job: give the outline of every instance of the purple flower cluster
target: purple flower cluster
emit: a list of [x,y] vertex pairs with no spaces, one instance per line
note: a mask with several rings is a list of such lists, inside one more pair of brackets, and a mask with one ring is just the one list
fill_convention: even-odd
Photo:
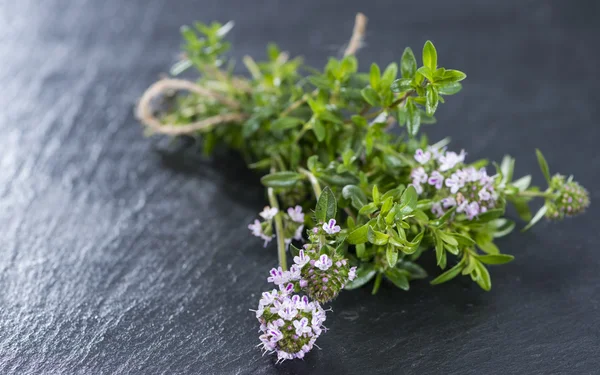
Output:
[[318,302],[311,302],[307,296],[293,294],[294,286],[291,282],[286,285],[281,284],[278,289],[274,289],[269,292],[264,292],[259,302],[258,308],[255,312],[260,324],[260,329],[262,333],[259,337],[261,342],[258,346],[266,352],[277,354],[279,360],[283,361],[287,359],[302,358],[312,349],[316,340],[325,329],[323,324],[326,319],[325,311]]
[[456,206],[456,212],[465,214],[469,220],[490,209],[494,208],[498,197],[494,187],[494,179],[488,175],[484,167],[478,170],[473,167],[467,167],[463,165],[466,154],[464,150],[459,153],[429,148],[425,151],[418,149],[413,157],[421,166],[414,168],[411,172],[412,184],[418,194],[425,194],[434,200],[431,210],[437,217],[441,216],[449,209]]

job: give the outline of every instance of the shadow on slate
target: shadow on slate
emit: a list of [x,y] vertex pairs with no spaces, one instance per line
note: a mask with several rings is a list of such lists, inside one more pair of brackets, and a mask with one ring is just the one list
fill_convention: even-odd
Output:
[[[598,63],[599,5],[594,1],[437,1],[423,3],[386,0],[371,4],[358,1],[326,2],[155,0],[107,1],[24,0],[0,5],[9,18],[0,27],[0,74],[4,104],[0,117],[0,286],[0,374],[597,374],[600,337],[600,266],[597,200],[600,180]],[[275,367],[273,357],[259,355],[256,320],[250,311],[267,285],[266,274],[276,261],[276,250],[249,236],[246,226],[266,203],[258,179],[235,153],[223,150],[210,160],[201,156],[195,143],[144,137],[130,109],[145,88],[175,61],[180,43],[179,26],[195,21],[234,20],[232,56],[238,61],[247,53],[261,59],[267,41],[274,41],[294,55],[304,55],[308,64],[319,67],[344,48],[357,10],[370,16],[366,47],[358,54],[363,71],[372,60],[382,65],[397,60],[406,45],[416,48],[429,38],[435,42],[442,64],[467,72],[464,90],[440,109],[439,124],[425,129],[434,140],[451,134],[454,149],[466,148],[470,160],[486,157],[499,160],[505,152],[517,158],[516,175],[532,173],[536,184],[543,184],[532,149],[543,149],[553,172],[571,172],[591,192],[593,204],[587,215],[558,224],[542,224],[526,234],[515,233],[499,242],[500,249],[517,257],[513,263],[491,269],[493,289],[487,294],[465,278],[433,288],[425,281],[413,283],[407,293],[385,283],[376,297],[367,288],[340,294],[326,323],[330,331],[319,339],[320,347],[301,361],[289,361]],[[429,257],[425,268],[435,274],[434,260]]]

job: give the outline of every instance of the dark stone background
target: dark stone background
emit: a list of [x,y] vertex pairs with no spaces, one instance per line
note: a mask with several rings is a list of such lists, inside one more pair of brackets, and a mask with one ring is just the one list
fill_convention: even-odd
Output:
[[398,60],[406,44],[418,51],[426,39],[435,41],[443,65],[458,68],[469,74],[462,94],[451,98],[439,111],[439,124],[428,129],[434,140],[452,134],[455,148],[467,148],[471,161],[481,157],[500,158],[505,152],[517,157],[517,175],[532,172],[536,183],[543,183],[532,149],[543,149],[553,172],[573,173],[591,192],[593,201],[599,201],[599,123],[599,7],[597,1],[359,1],[329,2],[317,1],[22,0],[0,2],[0,268],[0,374],[179,374],[272,374],[276,373],[365,374],[493,374],[599,373],[600,312],[598,211],[558,224],[543,223],[526,234],[515,233],[499,242],[503,250],[518,257],[512,264],[492,269],[493,290],[487,294],[465,278],[436,288],[417,281],[408,294],[386,284],[377,296],[371,296],[369,288],[340,295],[328,320],[330,331],[317,342],[322,347],[303,360],[275,366],[273,357],[259,356],[256,321],[249,311],[266,285],[266,271],[276,263],[275,248],[262,249],[261,242],[249,236],[246,227],[265,202],[260,184],[236,156],[225,153],[207,161],[185,143],[145,138],[131,111],[143,90],[174,62],[180,43],[178,26],[197,20],[235,20],[233,55],[263,57],[265,42],[276,41],[293,55],[303,54],[310,65],[322,66],[329,55],[339,54],[350,34],[355,12],[364,11],[370,18],[366,47],[359,54],[364,69],[372,60],[382,64]]

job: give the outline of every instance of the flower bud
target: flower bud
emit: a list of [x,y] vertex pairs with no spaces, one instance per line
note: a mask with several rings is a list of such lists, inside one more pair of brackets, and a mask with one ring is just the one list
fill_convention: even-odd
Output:
[[355,278],[355,267],[350,268],[346,259],[335,253],[333,255],[321,254],[314,249],[314,245],[306,245],[305,249],[301,250],[299,256],[293,258],[296,264],[301,270],[301,278],[299,282],[300,287],[308,294],[310,298],[321,303],[325,303],[334,299],[349,281]]
[[546,202],[547,209],[546,214],[546,218],[559,220],[562,219],[566,216],[574,216],[583,212],[590,204],[589,194],[586,189],[579,185],[577,182],[569,180],[565,181],[565,176],[557,174],[558,175],[553,176],[550,185],[551,189],[555,192],[555,198]]

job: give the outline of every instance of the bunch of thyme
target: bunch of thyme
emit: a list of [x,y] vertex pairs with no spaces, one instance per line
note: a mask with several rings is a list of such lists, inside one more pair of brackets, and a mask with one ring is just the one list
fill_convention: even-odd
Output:
[[[301,58],[291,58],[272,44],[267,47],[267,61],[257,62],[247,55],[243,60],[250,77],[232,75],[233,63],[224,56],[230,45],[224,39],[233,23],[204,25],[200,23],[182,29],[185,55],[173,68],[172,75],[194,66],[201,75],[197,83],[176,79],[164,79],[151,86],[139,102],[138,115],[151,133],[198,136],[207,155],[219,144],[237,150],[246,158],[249,167],[262,174],[269,204],[247,228],[266,245],[276,238],[280,266],[272,269],[267,279],[277,287],[262,294],[256,313],[261,327],[260,346],[267,352],[276,352],[280,360],[304,357],[324,330],[325,311],[320,305],[332,301],[342,289],[354,289],[372,282],[375,294],[384,279],[407,291],[411,281],[427,277],[418,258],[426,251],[434,250],[441,272],[430,284],[444,283],[460,275],[468,276],[486,291],[492,286],[487,266],[510,262],[514,256],[501,253],[493,241],[512,232],[516,224],[504,217],[506,204],[512,204],[529,228],[545,216],[552,221],[581,213],[590,204],[588,192],[570,177],[551,175],[542,153],[536,149],[538,161],[548,186],[545,190],[530,186],[531,175],[513,179],[514,159],[508,155],[490,171],[487,159],[469,163],[465,151],[447,151],[448,139],[430,145],[425,135],[418,137],[421,124],[436,122],[434,115],[446,98],[459,92],[465,73],[440,66],[435,46],[429,41],[424,44],[420,65],[410,47],[405,49],[398,64],[392,63],[383,69],[373,63],[368,73],[360,73],[355,55],[364,33],[367,18],[358,14],[353,36],[343,58],[330,58],[322,72],[303,65]],[[157,119],[152,110],[151,99],[162,92],[183,89],[190,95],[175,97],[173,107]],[[530,214],[529,202],[536,197],[544,201],[535,215]],[[294,261],[288,270],[288,252]]]

